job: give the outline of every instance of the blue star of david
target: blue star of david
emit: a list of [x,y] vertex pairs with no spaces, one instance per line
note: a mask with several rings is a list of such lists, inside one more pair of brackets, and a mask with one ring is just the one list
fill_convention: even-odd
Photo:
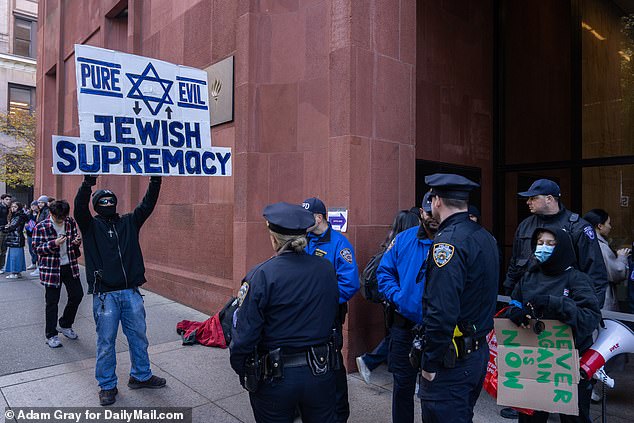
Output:
[[[152,64],[150,62],[140,75],[136,74],[128,73],[125,74],[133,85],[132,87],[127,95],[128,98],[142,100],[153,115],[157,115],[164,104],[174,104],[169,94],[169,91],[174,82],[172,81],[160,78]],[[141,84],[146,81],[159,83],[163,90],[162,96],[158,97],[143,94],[140,89]],[[157,104],[153,107],[151,103],[155,103]]]

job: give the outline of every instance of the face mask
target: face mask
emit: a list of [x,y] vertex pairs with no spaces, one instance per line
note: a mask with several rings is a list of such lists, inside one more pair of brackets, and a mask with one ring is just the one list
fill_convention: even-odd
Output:
[[537,244],[536,249],[534,254],[538,261],[543,262],[547,260],[551,256],[553,252],[555,247],[554,246],[542,245],[538,245]]
[[116,213],[116,205],[108,206],[104,206],[98,205],[94,207],[96,212],[100,215],[105,218],[113,217]]

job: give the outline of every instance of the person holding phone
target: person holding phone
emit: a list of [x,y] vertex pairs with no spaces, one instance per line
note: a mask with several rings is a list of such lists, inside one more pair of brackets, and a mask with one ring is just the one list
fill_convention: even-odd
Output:
[[[75,220],[69,216],[70,206],[68,202],[64,200],[53,201],[50,207],[50,216],[36,225],[33,231],[32,245],[38,256],[40,283],[45,286],[46,314],[46,342],[50,348],[57,348],[62,346],[58,336],[59,331],[68,338],[74,340],[79,338],[72,327],[80,304],[84,294],[80,279],[78,260],[81,254],[80,250],[81,240]],[[61,318],[58,322],[58,307],[62,284],[66,286],[68,300]]]

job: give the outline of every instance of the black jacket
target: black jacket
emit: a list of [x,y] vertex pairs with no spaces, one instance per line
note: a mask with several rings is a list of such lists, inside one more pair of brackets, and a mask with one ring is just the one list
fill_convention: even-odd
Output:
[[599,305],[603,305],[608,284],[607,272],[600,247],[594,230],[591,225],[576,214],[569,211],[560,202],[560,211],[553,215],[532,215],[521,222],[517,229],[514,240],[512,253],[504,285],[505,290],[512,291],[516,284],[528,269],[534,249],[531,245],[531,239],[536,229],[542,227],[554,227],[566,229],[572,237],[575,259],[573,266],[589,276],[593,283]]
[[5,204],[0,202],[0,226],[4,226],[8,224],[8,219],[9,209]]
[[[524,305],[539,295],[548,295],[548,301],[543,315],[538,317],[546,319],[555,319],[571,326],[575,339],[575,344],[581,354],[592,345],[592,332],[598,328],[601,317],[600,308],[597,301],[592,281],[586,274],[572,267],[576,260],[575,254],[571,238],[567,231],[555,227],[547,228],[554,233],[557,240],[557,244],[550,258],[540,264],[536,259],[532,260],[529,270],[515,287],[511,297]],[[534,231],[531,241],[534,250],[538,230]]]
[[6,228],[1,230],[6,233],[5,240],[6,247],[19,248],[23,248],[25,245],[25,239],[23,234],[24,226],[27,220],[27,217],[22,210],[18,210],[11,218],[11,220]]
[[[146,282],[144,262],[139,241],[139,230],[153,211],[159,196],[161,182],[160,178],[151,178],[147,191],[143,199],[133,212],[122,216],[116,215],[111,218],[107,219],[99,215],[93,217],[89,209],[89,202],[92,189],[90,183],[85,182],[81,185],[75,198],[74,209],[74,215],[83,237],[83,245],[86,264],[86,275],[89,288],[88,293],[107,292],[137,287]],[[96,280],[96,275],[101,275]]]
[[47,219],[50,215],[50,210],[48,206],[44,206],[37,214],[36,223],[39,223]]

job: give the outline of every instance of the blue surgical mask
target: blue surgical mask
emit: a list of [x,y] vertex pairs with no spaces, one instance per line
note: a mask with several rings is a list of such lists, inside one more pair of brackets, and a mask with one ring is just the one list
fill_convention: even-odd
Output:
[[543,262],[545,262],[551,256],[553,252],[555,247],[554,246],[542,245],[538,245],[537,244],[536,249],[534,254],[538,261]]

